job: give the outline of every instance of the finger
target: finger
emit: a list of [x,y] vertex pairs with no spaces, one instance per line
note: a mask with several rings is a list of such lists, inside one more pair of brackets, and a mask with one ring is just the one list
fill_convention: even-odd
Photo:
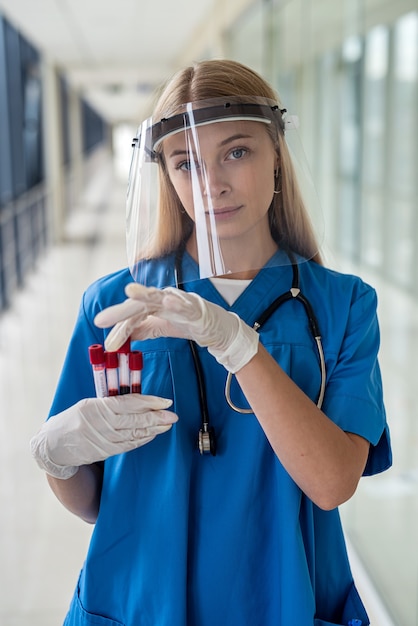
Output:
[[149,443],[154,439],[156,438],[157,434],[155,434],[150,436],[144,437],[140,437],[135,439],[135,448],[138,448],[143,446]]
[[115,325],[107,336],[104,343],[105,350],[111,352],[117,351],[128,339],[131,335],[135,324],[135,319],[130,318],[130,319],[120,322]]
[[108,307],[97,314],[94,319],[94,324],[100,328],[106,328],[112,326],[117,323],[132,317],[142,314],[144,319],[150,312],[143,303],[131,299],[127,299],[122,303]]
[[131,334],[131,339],[136,340],[140,340],[153,339],[161,337],[186,338],[189,338],[185,331],[178,328],[165,319],[153,316],[149,316],[146,320],[137,325]]
[[200,318],[202,314],[199,298],[193,298],[193,300],[184,298],[175,293],[171,292],[164,296],[161,309],[159,314],[162,318],[177,321],[194,321]]
[[161,425],[156,425],[134,428],[119,429],[117,432],[120,442],[127,441],[140,440],[149,437],[153,438],[157,435],[166,432],[172,428],[172,424],[159,424]]
[[132,449],[143,445],[153,440],[158,435],[168,431],[172,427],[172,424],[164,425],[135,429],[130,428],[123,430],[117,430],[118,438],[113,441],[114,444],[118,445],[122,444],[125,449]]
[[142,439],[150,437],[153,438],[157,435],[164,433],[171,429],[172,424],[165,424],[167,425],[149,426],[151,427],[136,429],[132,430],[132,439]]
[[133,430],[146,428],[150,427],[171,426],[178,421],[178,417],[174,412],[161,410],[162,411],[151,411],[142,413],[122,415],[115,415],[112,421],[112,426],[115,431],[122,431],[126,429]]
[[146,287],[138,283],[130,283],[125,287],[125,292],[128,297],[136,301],[139,301],[145,304],[154,304],[157,308],[162,301],[164,292],[163,290],[153,287]]
[[136,339],[143,339],[147,338],[145,335],[141,337],[141,332],[137,331],[144,322],[142,314],[117,323],[114,326],[105,339],[105,349],[108,351],[117,351],[129,338]]
[[195,294],[186,293],[176,288],[169,287],[162,290],[152,287],[146,287],[137,283],[129,283],[125,289],[125,293],[132,299],[148,306],[149,311],[153,305],[155,310],[149,313],[162,318],[175,321],[183,321],[184,319],[192,321],[198,319],[201,315],[201,298]]
[[171,399],[153,395],[139,394],[128,394],[124,395],[108,397],[94,400],[101,402],[111,409],[111,411],[118,415],[129,414],[136,414],[147,411],[163,411],[169,408],[173,403]]

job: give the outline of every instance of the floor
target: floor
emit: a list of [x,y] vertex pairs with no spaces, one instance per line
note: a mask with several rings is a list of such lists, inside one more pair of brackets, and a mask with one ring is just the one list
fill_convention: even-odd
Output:
[[[30,456],[28,442],[47,414],[82,292],[94,278],[125,265],[124,218],[125,182],[116,177],[111,163],[106,161],[89,183],[68,224],[66,244],[51,248],[16,299],[13,308],[0,317],[0,500],[0,626],[59,626],[62,622],[81,567],[92,528],[65,511],[50,492],[43,475]],[[354,499],[341,509],[352,552],[353,568],[372,618],[372,626],[416,626],[418,622],[418,523],[418,409],[415,401],[418,365],[418,303],[401,291],[358,269],[339,262],[336,268],[359,273],[377,287],[380,299],[380,316],[382,335],[381,362],[385,385],[387,409],[392,429],[395,460],[394,468],[382,476],[363,480]]]

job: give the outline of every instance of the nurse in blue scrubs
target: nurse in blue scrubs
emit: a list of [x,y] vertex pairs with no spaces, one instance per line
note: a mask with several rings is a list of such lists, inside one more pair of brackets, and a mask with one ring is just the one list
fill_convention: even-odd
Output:
[[[358,278],[324,268],[307,211],[306,181],[298,171],[288,143],[298,124],[282,107],[274,91],[257,73],[233,61],[203,61],[177,73],[165,86],[152,117],[140,126],[134,145],[128,194],[128,268],[102,278],[86,289],[48,420],[31,442],[33,456],[47,474],[52,490],[67,509],[96,526],[65,623],[66,626],[129,626],[364,626],[370,623],[351,574],[337,506],[351,498],[361,477],[386,470],[392,462],[378,361],[379,337],[376,292]],[[143,355],[142,393],[96,398],[87,347],[98,342],[115,351],[128,339]]]

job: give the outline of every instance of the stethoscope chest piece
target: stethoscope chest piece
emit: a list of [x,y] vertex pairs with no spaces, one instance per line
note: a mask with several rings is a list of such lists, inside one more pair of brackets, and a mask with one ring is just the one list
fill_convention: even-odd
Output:
[[216,456],[216,441],[215,432],[213,427],[209,427],[205,424],[199,431],[198,438],[198,444],[199,450],[201,455],[207,454],[211,454],[212,456]]

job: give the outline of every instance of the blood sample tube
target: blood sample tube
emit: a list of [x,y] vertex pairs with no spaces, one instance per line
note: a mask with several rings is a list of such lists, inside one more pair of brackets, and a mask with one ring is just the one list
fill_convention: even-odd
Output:
[[130,377],[129,364],[130,342],[130,338],[118,349],[119,357],[119,395],[130,394]]
[[94,344],[89,347],[89,356],[92,367],[94,381],[96,394],[97,397],[107,397],[107,386],[105,366],[104,348],[99,344]]
[[119,384],[118,375],[119,361],[119,357],[117,352],[111,352],[105,351],[104,354],[105,359],[106,373],[108,392],[108,396],[114,396],[119,394]]
[[131,389],[131,393],[141,393],[141,378],[143,366],[143,357],[141,351],[132,351],[129,355],[130,381]]

